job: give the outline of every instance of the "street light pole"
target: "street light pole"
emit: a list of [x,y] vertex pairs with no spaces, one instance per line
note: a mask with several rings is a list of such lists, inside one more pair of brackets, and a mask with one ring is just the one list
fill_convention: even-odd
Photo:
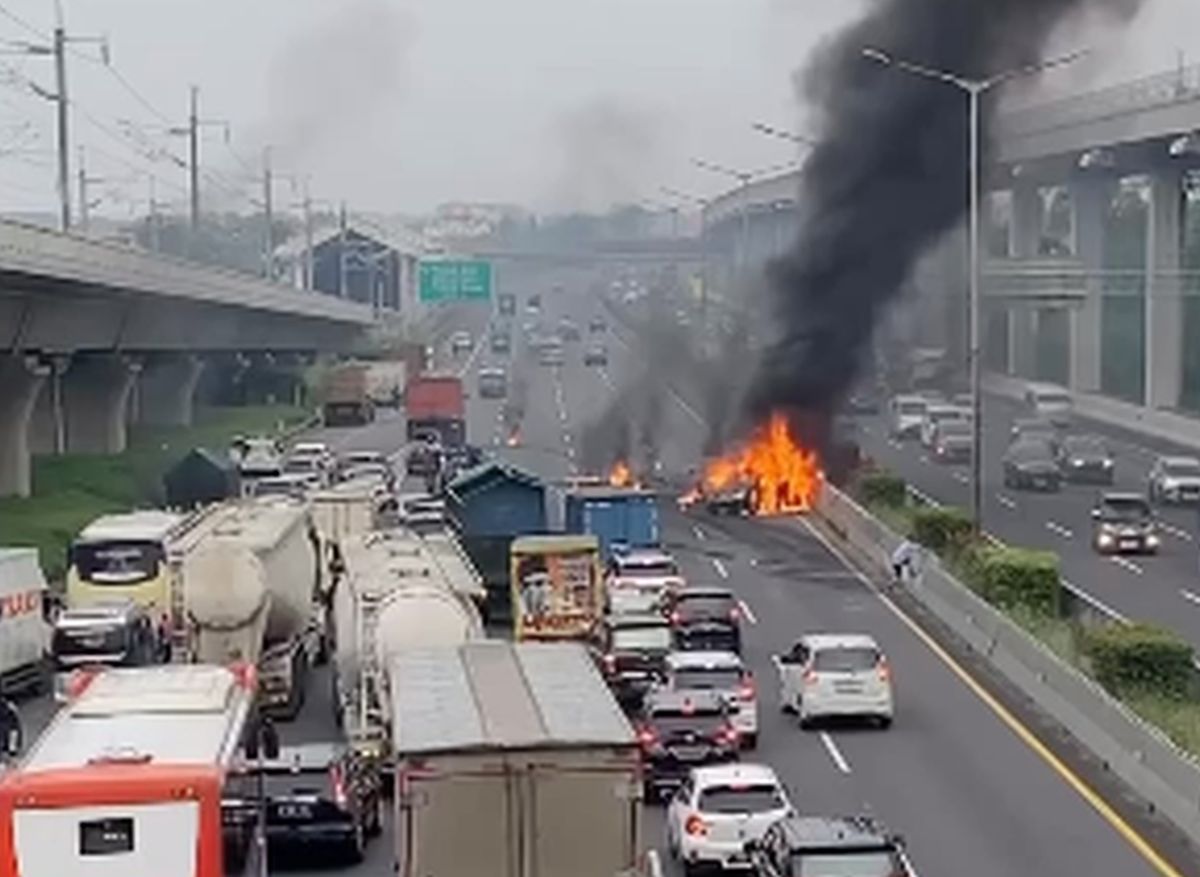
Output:
[[981,120],[980,105],[983,94],[1011,79],[1033,74],[1072,62],[1087,54],[1086,50],[997,74],[983,79],[972,79],[897,58],[877,48],[862,48],[862,56],[883,65],[896,68],[917,76],[955,86],[967,94],[969,101],[969,302],[968,341],[972,420],[971,497],[971,519],[976,535],[983,530],[983,491],[982,375],[980,322],[981,290],[980,214],[981,190]]

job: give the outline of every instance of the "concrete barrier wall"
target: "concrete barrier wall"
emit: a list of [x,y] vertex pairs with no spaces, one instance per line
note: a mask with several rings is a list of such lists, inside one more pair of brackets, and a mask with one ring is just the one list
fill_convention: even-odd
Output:
[[[1200,764],[1173,744],[1164,734],[1141,720],[1092,680],[1057,657],[1041,643],[950,575],[932,554],[926,553],[919,580],[909,588],[917,600],[929,611],[1060,724],[1138,794],[1185,832],[1193,842],[1200,843]],[[816,510],[838,536],[890,577],[890,556],[902,539],[833,486],[827,484]]]

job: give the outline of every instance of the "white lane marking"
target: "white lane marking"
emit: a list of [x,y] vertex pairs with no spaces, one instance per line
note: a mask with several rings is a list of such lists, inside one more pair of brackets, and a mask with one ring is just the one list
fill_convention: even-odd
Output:
[[748,604],[743,599],[739,598],[737,602],[741,613],[751,625],[757,625],[757,618]]
[[564,431],[563,435],[563,439],[566,444],[570,445],[572,442],[572,434],[568,431]]
[[599,373],[602,380],[609,388],[611,390],[615,390],[616,388],[614,383],[606,370],[602,369]]
[[1015,501],[1001,494],[996,494],[996,498],[999,503],[1006,508],[1011,510],[1015,510],[1017,506]]
[[458,372],[457,376],[461,379],[465,376],[472,366],[474,362],[483,349],[484,343],[490,332],[490,320],[480,335],[470,355]]
[[1172,525],[1160,522],[1159,527],[1165,532],[1182,540],[1190,542],[1194,541],[1192,535],[1181,529]]
[[1180,596],[1187,601],[1200,606],[1200,595],[1186,589],[1180,589]]
[[928,494],[910,485],[908,488],[910,494],[923,504],[936,508],[941,508],[941,503]]
[[824,747],[837,768],[842,774],[851,774],[851,769],[849,764],[839,749],[831,736],[823,730],[819,735]]
[[862,433],[865,435],[871,435],[872,431],[870,426],[863,425],[861,428]]
[[700,426],[706,426],[706,421],[673,389],[668,390],[674,399],[687,414]]
[[725,564],[718,558],[712,558],[711,560],[712,564],[718,575],[724,578],[728,578],[729,574]]
[[930,464],[930,458],[925,454],[921,454],[919,458],[921,463],[926,464]]
[[1143,569],[1137,564],[1121,556],[1111,556],[1110,560],[1115,564],[1138,576],[1143,574]]
[[970,483],[968,476],[961,472],[952,472],[953,479],[958,482],[965,485]]
[[1060,536],[1067,539],[1073,538],[1073,532],[1064,526],[1054,521],[1047,521],[1045,524],[1046,528]]
[[1075,585],[1070,581],[1064,578],[1060,578],[1061,585],[1068,590],[1074,593],[1076,596],[1093,605],[1106,615],[1121,622],[1128,623],[1128,619],[1124,615],[1113,608],[1093,595]]
[[704,531],[697,525],[693,525],[693,532],[696,539],[702,541],[706,538]]

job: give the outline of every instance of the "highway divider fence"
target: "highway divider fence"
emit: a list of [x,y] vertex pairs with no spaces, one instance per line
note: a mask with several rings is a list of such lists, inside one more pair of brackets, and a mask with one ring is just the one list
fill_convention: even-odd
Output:
[[[1048,715],[1052,717],[1137,794],[1185,833],[1191,841],[1200,845],[1200,764],[1080,671],[1063,661],[1034,637],[951,575],[932,552],[924,551],[919,575],[906,589],[928,611]],[[837,537],[879,572],[891,578],[891,556],[903,539],[840,490],[826,484],[815,510]]]

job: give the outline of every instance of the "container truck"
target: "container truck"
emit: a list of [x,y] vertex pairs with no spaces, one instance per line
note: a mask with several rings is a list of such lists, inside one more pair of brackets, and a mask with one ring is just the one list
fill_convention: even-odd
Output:
[[424,537],[403,527],[351,537],[343,546],[343,572],[335,588],[333,607],[336,637],[333,701],[335,714],[350,740],[364,752],[384,757],[390,734],[390,696],[387,675],[390,660],[407,649],[435,646],[453,646],[484,637],[483,626],[474,602],[474,592],[482,587],[467,567],[446,563],[441,547],[429,545]]
[[406,393],[407,438],[411,441],[435,435],[440,445],[450,448],[460,447],[466,443],[465,411],[462,381],[459,377],[450,375],[418,375],[408,381]]
[[326,374],[321,393],[323,422],[327,426],[350,425],[365,425],[374,419],[374,403],[371,396],[370,365],[362,363],[344,363],[334,367]]
[[397,872],[401,877],[540,877],[607,877],[649,874],[654,856],[643,851],[640,758],[634,733],[583,647],[577,644],[517,644],[489,640],[450,648],[405,651],[392,661],[390,672],[397,814],[395,835]]
[[654,547],[660,543],[660,532],[657,501],[653,493],[638,488],[616,488],[605,486],[580,486],[565,495],[565,528],[567,532],[592,534],[598,538],[603,558],[607,562],[615,551],[624,548]]
[[50,628],[47,623],[44,608],[47,586],[38,562],[38,550],[31,548],[0,548],[0,696],[11,693],[40,691],[49,681]]
[[367,394],[372,403],[377,407],[399,407],[403,396],[406,382],[407,367],[405,362],[396,360],[380,360],[371,362],[367,366]]
[[603,615],[604,599],[599,559],[599,540],[593,535],[542,535],[520,537],[511,543],[510,587],[514,637],[517,641],[530,640],[590,639]]
[[293,718],[303,704],[306,678],[311,663],[322,655],[325,626],[322,611],[320,544],[306,503],[283,497],[263,497],[225,503],[207,511],[176,545],[177,584],[174,591],[174,608],[180,618],[174,629],[173,658],[197,663],[224,664],[239,660],[258,665],[260,706]]

